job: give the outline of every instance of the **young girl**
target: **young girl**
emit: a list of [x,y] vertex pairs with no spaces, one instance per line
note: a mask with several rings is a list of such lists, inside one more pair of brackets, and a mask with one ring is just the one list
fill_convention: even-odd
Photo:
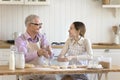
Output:
[[[84,33],[85,35],[86,29],[84,23],[80,22],[73,22],[70,27],[69,32],[69,37],[66,42],[65,45],[62,50],[59,56],[58,57],[58,61],[67,61],[71,62],[68,64],[73,65],[87,65],[88,62],[87,61],[92,58],[92,54],[93,54],[90,41],[88,39],[84,38]],[[74,79],[75,80],[79,79],[80,80],[88,80],[87,76],[84,74],[73,74],[75,75],[71,75]]]

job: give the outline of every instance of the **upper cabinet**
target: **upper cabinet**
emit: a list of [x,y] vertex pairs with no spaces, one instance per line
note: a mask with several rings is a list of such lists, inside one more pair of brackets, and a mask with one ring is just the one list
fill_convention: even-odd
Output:
[[25,2],[22,0],[0,0],[0,4],[23,4]]
[[16,4],[29,5],[49,5],[50,4],[50,0],[0,0],[0,4]]
[[105,8],[120,8],[120,0],[102,0],[103,6]]
[[25,0],[25,4],[28,5],[49,5],[50,4],[50,0]]

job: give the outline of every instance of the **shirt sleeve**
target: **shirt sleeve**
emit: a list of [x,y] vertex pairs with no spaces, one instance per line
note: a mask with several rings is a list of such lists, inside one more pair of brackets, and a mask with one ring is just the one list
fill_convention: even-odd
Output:
[[61,58],[65,57],[65,55],[67,52],[69,46],[70,40],[71,39],[67,39],[67,41],[65,43],[64,47],[62,49],[62,51],[61,51],[59,56],[57,56]]
[[40,35],[42,36],[41,39],[41,48],[45,48],[46,49],[49,45],[50,47],[50,45],[47,39],[45,33],[44,35]]
[[80,59],[84,60],[88,59],[92,59],[93,53],[92,47],[91,43],[89,39],[85,39],[84,43],[86,51],[86,54],[84,55],[77,56],[77,59],[80,60]]
[[86,50],[88,55],[92,56],[93,54],[93,52],[91,42],[89,39],[85,39]]
[[38,51],[30,52],[28,51],[27,47],[27,43],[25,39],[24,40],[23,36],[18,37],[15,41],[15,45],[17,46],[18,50],[18,52],[24,52],[25,58],[26,63],[27,62],[31,61],[36,58],[38,57],[37,52]]

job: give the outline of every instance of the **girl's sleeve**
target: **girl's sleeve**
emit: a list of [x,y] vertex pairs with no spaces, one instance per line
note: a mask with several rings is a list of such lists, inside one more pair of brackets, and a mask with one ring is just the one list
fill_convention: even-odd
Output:
[[77,59],[80,60],[80,59],[84,60],[88,59],[86,60],[92,59],[93,53],[92,47],[91,43],[89,39],[85,39],[84,43],[86,51],[86,54],[84,55],[77,56]]
[[70,40],[71,39],[67,39],[67,41],[66,41],[64,46],[61,51],[58,57],[61,58],[65,57],[65,55],[67,52]]

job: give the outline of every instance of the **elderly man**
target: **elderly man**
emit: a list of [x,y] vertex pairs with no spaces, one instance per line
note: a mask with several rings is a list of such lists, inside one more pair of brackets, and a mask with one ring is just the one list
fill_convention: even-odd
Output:
[[[26,63],[31,63],[35,65],[43,65],[45,64],[44,60],[45,61],[44,59],[47,59],[51,57],[52,55],[51,48],[45,36],[46,35],[44,35],[40,33],[39,34],[39,30],[42,28],[42,24],[40,20],[39,16],[35,15],[29,15],[25,20],[26,32],[20,36],[15,40],[15,44],[17,47],[19,52],[24,52],[25,60]],[[44,75],[45,76],[41,75],[43,76],[39,75],[28,75],[23,77],[25,78],[23,79],[28,80],[47,80],[47,79],[51,80],[55,80],[55,79],[54,75],[46,75],[48,76]]]

